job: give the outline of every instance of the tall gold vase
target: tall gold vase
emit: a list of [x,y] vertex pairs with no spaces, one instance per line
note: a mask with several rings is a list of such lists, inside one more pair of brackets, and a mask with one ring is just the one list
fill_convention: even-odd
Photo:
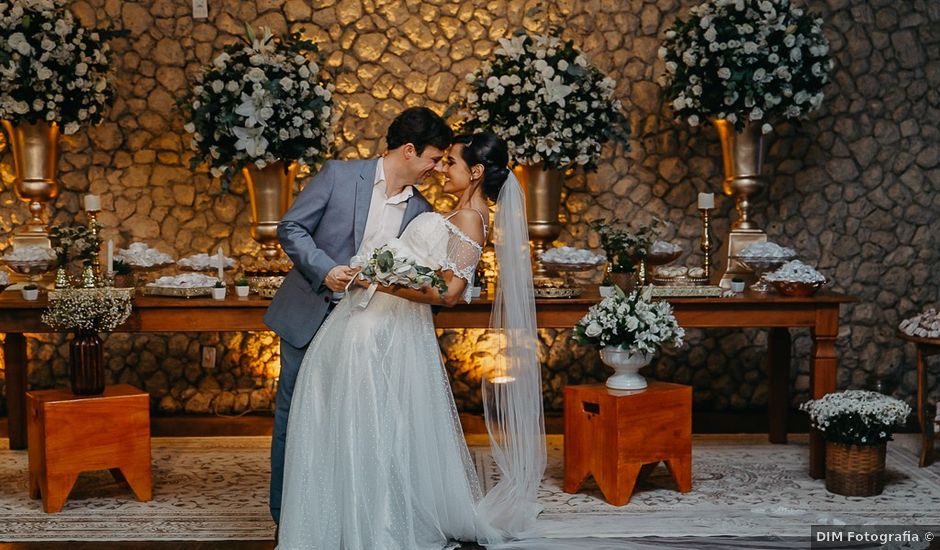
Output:
[[293,196],[293,189],[298,167],[296,162],[286,164],[283,160],[268,165],[260,170],[253,164],[244,167],[243,172],[248,187],[251,211],[251,235],[261,246],[263,256],[268,260],[274,260],[280,257],[281,250],[277,234],[277,225],[291,204]]
[[13,247],[35,245],[49,247],[48,231],[44,219],[45,204],[51,201],[58,195],[57,172],[59,127],[56,123],[39,122],[14,125],[11,121],[3,120],[2,123],[12,155],[15,171],[15,191],[20,199],[29,203],[30,218],[26,225],[14,232]]
[[518,165],[514,171],[524,189],[529,236],[532,243],[533,262],[535,275],[545,276],[547,272],[538,260],[539,255],[560,235],[562,227],[558,219],[562,187],[564,180],[564,172],[557,169],[545,169],[544,162],[533,165]]
[[753,280],[753,272],[736,259],[741,251],[752,243],[767,241],[766,235],[751,218],[751,198],[759,193],[766,187],[767,183],[762,173],[765,150],[765,144],[760,122],[748,122],[740,133],[736,131],[734,124],[724,119],[712,119],[721,141],[724,176],[722,190],[727,196],[735,198],[738,216],[732,225],[728,238],[725,239],[719,256],[724,264],[723,274],[719,284],[724,288],[730,288],[731,279],[736,276]]

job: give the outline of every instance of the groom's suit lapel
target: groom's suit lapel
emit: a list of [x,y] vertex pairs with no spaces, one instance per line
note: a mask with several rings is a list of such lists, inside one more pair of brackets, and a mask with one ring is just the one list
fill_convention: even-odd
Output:
[[370,207],[373,187],[375,180],[375,174],[377,167],[377,158],[365,164],[358,177],[356,184],[356,194],[354,214],[354,240],[355,250],[358,251],[363,238]]
[[398,233],[399,237],[406,227],[420,212],[421,200],[417,197],[419,197],[417,189],[415,188],[414,193],[411,198],[407,202],[406,207]]

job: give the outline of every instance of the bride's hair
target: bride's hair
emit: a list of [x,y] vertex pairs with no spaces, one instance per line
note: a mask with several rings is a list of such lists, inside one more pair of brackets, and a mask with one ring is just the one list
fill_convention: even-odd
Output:
[[481,132],[473,134],[462,135],[455,138],[454,143],[460,143],[464,145],[460,155],[468,166],[482,165],[484,169],[482,186],[485,196],[490,200],[495,202],[504,183],[509,174],[508,163],[508,150],[505,140],[490,132]]

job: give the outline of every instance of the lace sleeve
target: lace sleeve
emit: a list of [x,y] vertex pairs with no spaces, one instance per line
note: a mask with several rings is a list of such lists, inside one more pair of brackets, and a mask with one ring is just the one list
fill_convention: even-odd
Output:
[[454,275],[468,281],[463,296],[464,300],[469,303],[472,297],[472,289],[476,268],[480,259],[482,250],[478,244],[451,224],[447,224],[449,231],[446,259],[442,262],[442,269],[452,271]]

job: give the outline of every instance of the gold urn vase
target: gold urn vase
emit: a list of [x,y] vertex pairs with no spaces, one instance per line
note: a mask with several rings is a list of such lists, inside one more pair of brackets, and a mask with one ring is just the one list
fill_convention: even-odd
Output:
[[721,143],[724,177],[722,186],[724,194],[735,199],[738,216],[732,225],[729,235],[724,241],[720,255],[725,266],[719,285],[724,288],[730,288],[731,279],[736,276],[753,280],[753,272],[736,259],[741,251],[752,243],[767,241],[766,235],[751,218],[751,198],[761,192],[766,186],[766,180],[762,174],[765,151],[765,144],[760,121],[746,123],[741,132],[736,131],[734,124],[724,119],[712,119],[718,132]]
[[277,225],[292,203],[294,183],[299,165],[295,161],[287,164],[283,161],[277,161],[260,170],[252,163],[242,169],[247,183],[251,210],[251,235],[261,245],[263,257],[268,260],[274,260],[280,257],[281,250],[277,234]]
[[14,124],[10,121],[2,120],[3,125],[13,160],[15,172],[15,190],[18,197],[29,204],[30,218],[26,225],[14,233],[13,247],[36,245],[49,247],[48,231],[44,219],[45,204],[54,199],[58,194],[57,173],[59,128],[56,123],[38,122],[34,123]]
[[557,169],[546,168],[543,162],[533,165],[518,165],[514,171],[524,191],[525,197],[528,231],[532,246],[534,274],[542,277],[548,273],[538,260],[539,255],[561,234],[562,226],[558,219],[562,187],[564,180],[564,172]]

